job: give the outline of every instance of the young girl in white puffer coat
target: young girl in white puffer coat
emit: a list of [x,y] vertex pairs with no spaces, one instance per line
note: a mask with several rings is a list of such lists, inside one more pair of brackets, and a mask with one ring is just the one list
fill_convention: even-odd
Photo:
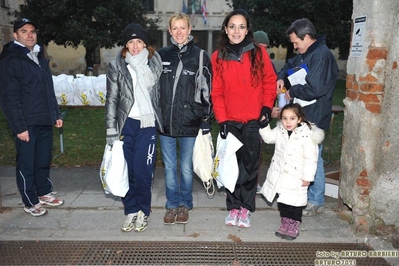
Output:
[[294,240],[299,234],[299,226],[302,221],[302,211],[307,203],[307,191],[309,184],[313,181],[316,172],[318,157],[318,145],[324,140],[324,131],[320,129],[306,120],[302,107],[298,104],[288,104],[281,109],[280,120],[275,128],[271,129],[269,124],[267,127],[260,129],[260,134],[265,143],[271,144],[275,144],[275,150],[267,175],[265,182],[262,187],[261,192],[269,202],[273,202],[277,193],[278,196],[277,201],[281,219],[281,225],[274,235],[289,240]]

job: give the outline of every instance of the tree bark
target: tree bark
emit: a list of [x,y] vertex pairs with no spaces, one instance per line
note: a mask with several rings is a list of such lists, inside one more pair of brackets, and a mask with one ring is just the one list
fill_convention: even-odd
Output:
[[86,61],[86,70],[88,67],[92,67],[93,69],[94,61],[94,54],[95,48],[85,47],[86,51],[85,59]]
[[290,58],[294,58],[292,57],[296,56],[296,53],[294,53],[294,48],[292,43],[289,43],[287,46],[286,63]]

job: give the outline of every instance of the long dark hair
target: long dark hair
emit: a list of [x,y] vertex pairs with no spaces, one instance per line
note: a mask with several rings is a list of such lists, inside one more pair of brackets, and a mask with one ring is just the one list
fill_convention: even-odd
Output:
[[286,105],[282,108],[282,109],[280,113],[280,120],[282,119],[282,115],[285,110],[292,110],[301,122],[303,122],[307,124],[310,130],[312,128],[311,123],[306,120],[306,116],[305,115],[302,107],[297,103],[291,103]]
[[[237,9],[230,12],[225,18],[222,24],[221,30],[219,32],[217,49],[221,55],[222,60],[226,60],[228,54],[227,50],[227,46],[230,41],[225,31],[232,16],[239,15],[243,16],[245,19],[247,24],[247,28],[248,32],[245,38],[254,44],[255,47],[256,48],[250,51],[250,57],[251,65],[250,69],[252,77],[253,77],[252,81],[252,85],[255,86],[261,83],[261,80],[267,75],[262,70],[264,66],[264,63],[262,59],[262,51],[260,47],[254,42],[253,33],[253,28],[249,16],[245,10],[241,9]],[[218,71],[222,71],[220,64],[219,63],[217,67]]]

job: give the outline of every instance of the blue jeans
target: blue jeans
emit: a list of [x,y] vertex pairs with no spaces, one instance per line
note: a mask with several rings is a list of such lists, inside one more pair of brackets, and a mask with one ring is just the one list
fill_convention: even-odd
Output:
[[[193,182],[193,165],[192,160],[195,137],[178,137],[178,138],[161,135],[159,137],[161,146],[163,162],[164,162],[165,170],[166,198],[167,198],[166,207],[167,209],[172,208],[176,208],[182,205],[186,206],[189,210],[193,208],[193,198],[192,194]],[[178,165],[177,150],[177,141],[179,141],[180,173],[180,183],[177,169]]]
[[316,205],[324,205],[324,200],[325,200],[324,196],[325,192],[325,176],[324,165],[324,161],[322,158],[322,153],[323,145],[319,143],[319,153],[317,165],[317,168],[314,181],[309,187],[308,192],[308,202],[309,202]]

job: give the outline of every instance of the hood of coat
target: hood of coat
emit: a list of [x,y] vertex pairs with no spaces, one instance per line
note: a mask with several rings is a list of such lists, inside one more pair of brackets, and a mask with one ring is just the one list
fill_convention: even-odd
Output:
[[325,131],[319,128],[314,124],[311,124],[312,128],[311,129],[312,135],[312,139],[315,144],[321,144],[324,139],[325,135]]
[[[301,126],[299,126],[293,131],[300,135],[305,135],[310,134],[313,142],[318,145],[321,144],[324,139],[325,134],[323,130],[317,127],[315,124],[311,123],[311,129],[309,129],[309,127],[306,123],[302,122],[301,121]],[[287,130],[285,129],[280,121],[278,121],[276,126],[280,129],[279,130],[287,132]]]

